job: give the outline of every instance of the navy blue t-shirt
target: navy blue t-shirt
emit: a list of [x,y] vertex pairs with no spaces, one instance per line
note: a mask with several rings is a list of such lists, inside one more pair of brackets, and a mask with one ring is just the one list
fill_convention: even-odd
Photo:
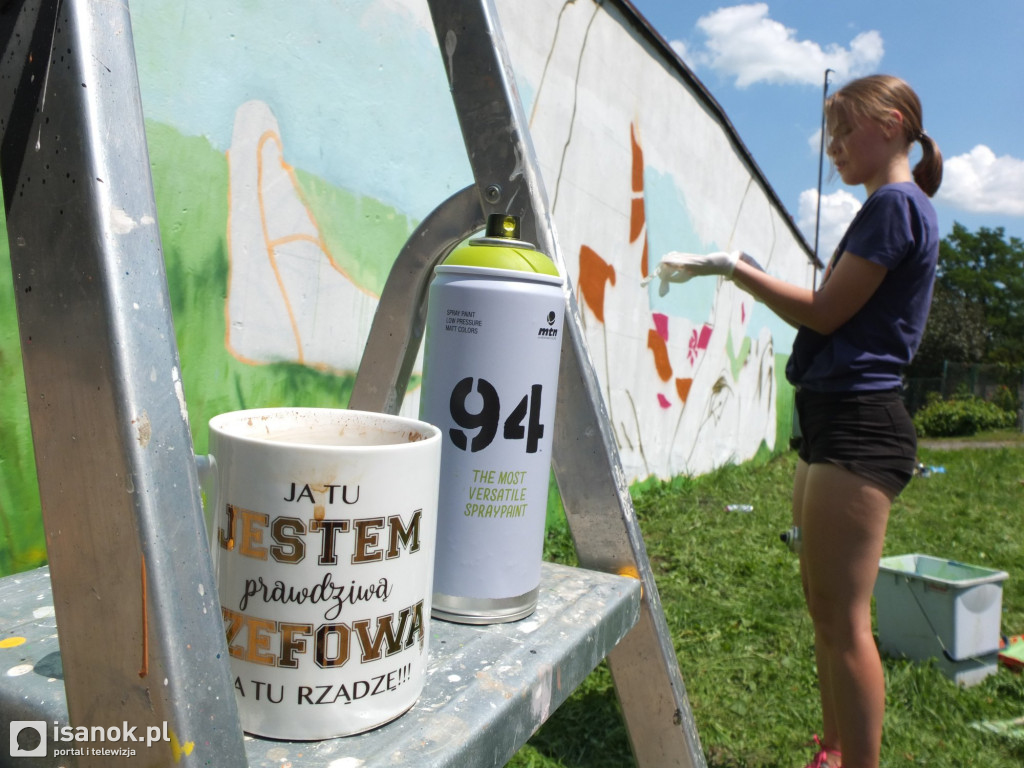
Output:
[[939,248],[938,222],[932,203],[914,182],[901,182],[880,187],[868,199],[856,215],[838,246],[830,271],[845,251],[884,266],[889,271],[869,301],[848,321],[830,335],[819,334],[803,326],[799,328],[786,369],[787,379],[793,384],[818,392],[875,391],[900,387],[902,369],[910,362],[921,341],[930,307]]

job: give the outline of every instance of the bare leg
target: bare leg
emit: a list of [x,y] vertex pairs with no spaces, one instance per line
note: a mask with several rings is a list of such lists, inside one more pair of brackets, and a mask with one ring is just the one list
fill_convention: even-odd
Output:
[[[840,735],[833,706],[833,699],[828,658],[824,655],[823,644],[816,636],[815,641],[815,651],[823,722],[822,743],[825,748],[841,751]],[[795,475],[792,504],[794,525],[800,526],[802,533],[805,525],[804,516],[805,498],[809,465],[799,458]],[[801,549],[801,579],[805,600],[810,603],[807,567],[804,559],[807,549],[805,541]]]
[[878,768],[885,700],[883,671],[871,629],[870,603],[884,540],[891,500],[889,494],[869,481],[835,465],[822,463],[804,466],[799,512],[802,529],[802,565],[809,608],[815,629],[816,651],[822,688],[826,746],[842,750],[844,768]]

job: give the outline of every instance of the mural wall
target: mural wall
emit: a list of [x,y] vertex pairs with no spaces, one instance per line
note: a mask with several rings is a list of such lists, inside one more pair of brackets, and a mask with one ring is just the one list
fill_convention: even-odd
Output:
[[[345,406],[382,287],[394,258],[419,221],[443,200],[472,181],[426,0],[296,0],[287,4],[256,0],[132,0],[131,11],[158,214],[188,406],[197,452],[206,450],[208,417],[231,409],[289,404]],[[641,284],[666,250],[746,249],[778,277],[809,285],[813,274],[806,248],[711,100],[625,2],[497,0],[496,4],[565,257],[629,479],[703,473],[726,462],[741,462],[783,447],[790,431],[792,394],[781,373],[795,332],[728,282],[709,278],[671,287]],[[0,573],[38,566],[45,557],[5,233],[0,276]],[[417,413],[417,370],[402,412]]]

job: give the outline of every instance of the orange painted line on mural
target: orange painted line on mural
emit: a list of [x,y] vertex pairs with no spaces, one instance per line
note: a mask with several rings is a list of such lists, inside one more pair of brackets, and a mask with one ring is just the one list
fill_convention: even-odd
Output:
[[629,242],[633,243],[637,241],[643,232],[645,223],[645,213],[643,196],[635,197],[631,200],[630,228]]
[[632,157],[632,165],[631,184],[634,197],[631,203],[630,222],[630,243],[635,242],[643,232],[643,246],[640,264],[641,278],[647,278],[649,273],[648,242],[646,226],[646,214],[645,191],[643,172],[643,150],[636,136],[636,126],[634,121],[630,123],[630,133]]
[[[259,360],[242,353],[231,344],[231,275],[234,270],[234,260],[231,255],[234,251],[234,247],[231,241],[231,221],[232,215],[231,174],[227,173],[227,279],[226,294],[224,304],[224,347],[233,357],[246,366],[264,366],[269,364],[264,360]],[[231,151],[227,150],[224,154],[229,169],[231,164]]]
[[138,674],[140,678],[144,678],[148,675],[149,655],[148,618],[147,577],[145,554],[143,553],[141,557],[141,585],[142,649],[142,663]]
[[587,305],[595,315],[599,322],[604,323],[604,302],[606,282],[614,286],[616,281],[615,269],[591,248],[581,244],[579,256],[579,291]]
[[[303,192],[293,167],[282,159],[280,164],[292,183],[292,187],[318,235],[298,233],[275,238],[270,238],[263,192],[263,149],[266,141],[273,139],[283,154],[282,140],[276,133],[268,131],[260,139],[257,155],[258,173],[257,189],[262,231],[266,252],[287,309],[289,319],[298,347],[298,362],[305,364],[300,333],[297,326],[297,321],[279,270],[275,253],[279,246],[293,242],[309,242],[316,246],[326,258],[331,268],[343,276],[360,292],[374,299],[379,299],[379,295],[363,287],[338,263],[322,235],[322,230]],[[232,191],[229,173],[228,202],[228,243],[229,263],[227,292],[228,300],[225,304],[225,346],[237,360],[250,365],[262,365],[266,362],[248,357],[235,349],[230,340],[231,319],[230,314],[231,279],[234,267],[231,232],[232,210]],[[313,368],[324,371],[334,370],[326,364],[312,364]],[[226,154],[230,163],[230,150]]]
[[676,387],[677,393],[684,405],[686,402],[693,382],[693,378],[676,378]]
[[312,208],[307,200],[292,166],[282,160],[282,166],[292,182],[293,187],[311,222],[318,234],[315,241],[328,260],[331,267],[337,272],[345,277],[356,289],[373,298],[379,299],[379,295],[367,290],[356,281],[349,272],[344,269],[337,261],[322,235],[323,231],[318,222]]
[[643,154],[642,149],[636,137],[636,126],[635,122],[631,122],[630,127],[630,135],[632,154],[631,185],[633,191],[642,193],[644,189],[643,176]]
[[321,247],[321,241],[314,236],[300,233],[291,235],[287,235],[270,241],[268,245],[275,248],[278,246],[293,242],[308,242]]
[[636,138],[635,131],[635,123],[631,123],[630,130],[631,157],[632,161],[631,186],[633,197],[631,202],[630,223],[630,242],[634,242],[638,239],[646,224],[644,200],[643,157],[643,152]]
[[257,194],[260,222],[267,256],[283,299],[297,347],[296,355],[299,363],[303,362],[304,356],[301,337],[296,318],[281,275],[279,270],[275,253],[271,245],[271,239],[269,235],[267,217],[263,192],[263,177],[264,173],[263,150],[266,143],[272,140],[276,142],[279,150],[283,157],[283,145],[279,137],[273,131],[266,131],[260,138],[257,148]]
[[656,370],[659,377],[663,381],[668,381],[672,375],[672,368],[665,340],[655,329],[649,329],[647,346],[652,351]]

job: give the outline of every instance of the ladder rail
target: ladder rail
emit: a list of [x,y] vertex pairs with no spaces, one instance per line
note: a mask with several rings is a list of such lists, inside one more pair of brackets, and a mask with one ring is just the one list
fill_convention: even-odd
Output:
[[[138,752],[145,765],[169,765],[186,750],[230,768],[247,765],[227,664],[227,647],[206,536],[161,249],[127,4],[72,0],[23,0],[7,4],[0,16],[0,109],[2,137],[0,159],[20,336],[68,711],[72,724],[94,727],[134,726],[138,737],[155,726],[174,738]],[[104,766],[110,758],[88,754],[77,759],[80,766]],[[139,748],[126,737],[120,745]]]
[[427,295],[434,268],[459,242],[483,228],[485,220],[475,185],[470,185],[451,196],[423,220],[402,248],[391,269],[377,307],[349,401],[349,408],[396,414],[401,405],[425,330]]
[[[643,582],[643,598],[639,622],[608,658],[637,763],[641,768],[674,766],[696,768],[706,765],[669,632],[601,392],[585,340],[579,309],[571,285],[565,284],[566,315],[553,450],[553,467],[581,565],[593,569],[636,576]],[[521,217],[523,237],[552,258],[563,275],[568,274],[559,246],[552,217],[493,1],[428,0],[439,46],[484,214],[511,213]],[[379,367],[365,372],[361,368],[357,381],[359,390],[397,393],[402,386]],[[382,336],[385,327],[374,325],[363,360],[375,359],[388,343]],[[407,345],[416,334],[406,303]],[[416,305],[415,319],[423,316],[424,306]],[[388,407],[397,409],[400,403],[387,400]],[[402,262],[413,256],[403,251]],[[359,397],[358,408],[369,402]]]

